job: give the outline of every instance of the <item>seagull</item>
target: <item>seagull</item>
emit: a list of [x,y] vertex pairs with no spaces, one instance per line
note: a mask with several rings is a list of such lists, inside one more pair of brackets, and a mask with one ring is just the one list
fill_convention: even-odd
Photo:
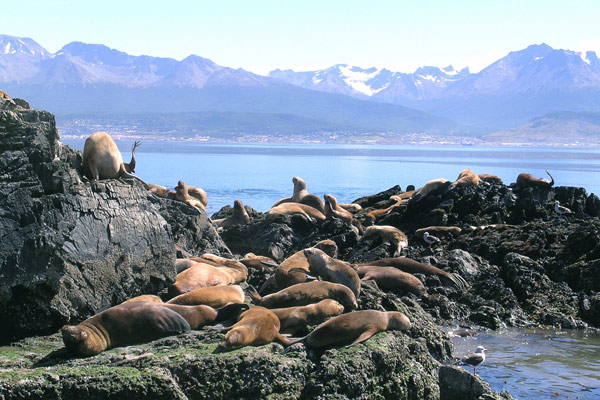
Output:
[[485,354],[488,350],[482,346],[478,346],[475,352],[468,355],[462,358],[459,362],[455,363],[455,365],[460,363],[465,364],[472,365],[474,369],[473,370],[473,374],[476,375],[475,371],[477,366],[481,365],[485,360]]
[[441,243],[441,240],[438,238],[429,234],[429,232],[424,232],[423,236],[423,240],[430,245],[427,247],[431,248],[432,244],[437,243]]
[[569,214],[573,214],[573,212],[569,209],[567,207],[561,206],[558,200],[557,201],[556,199],[554,208],[556,213],[560,215]]

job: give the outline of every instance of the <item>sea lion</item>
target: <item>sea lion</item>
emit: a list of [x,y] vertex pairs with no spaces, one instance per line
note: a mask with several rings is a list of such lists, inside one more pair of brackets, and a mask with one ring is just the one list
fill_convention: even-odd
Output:
[[207,306],[185,306],[162,304],[151,302],[132,302],[115,306],[93,316],[75,326],[64,326],[61,331],[65,347],[72,352],[80,356],[92,356],[110,348],[147,342],[168,336],[180,334],[219,321],[230,318],[244,309],[248,305],[235,305],[216,310]]
[[289,215],[298,214],[304,216],[307,220],[312,221],[317,220],[322,221],[326,219],[325,215],[321,212],[313,207],[304,204],[296,203],[288,203],[290,202],[281,204],[270,209],[266,214],[266,221],[271,222],[275,219],[281,215]]
[[443,283],[449,283],[457,289],[462,290],[466,289],[468,287],[468,283],[459,274],[449,273],[429,264],[425,264],[405,257],[399,257],[397,258],[388,258],[358,265],[359,268],[364,265],[373,266],[393,267],[405,272],[413,274],[418,273],[426,275],[433,275],[438,276]]
[[190,257],[191,260],[203,263],[212,265],[218,267],[227,267],[233,270],[232,275],[237,274],[233,279],[237,280],[236,284],[246,280],[248,275],[248,271],[245,265],[237,260],[230,259],[219,256],[209,253],[205,253],[200,257]]
[[430,227],[421,228],[416,230],[415,233],[416,236],[421,236],[426,232],[446,232],[451,234],[455,236],[458,236],[462,231],[462,229],[458,227],[454,226],[428,226]]
[[447,179],[439,178],[429,181],[413,195],[410,199],[411,202],[417,202],[421,200],[430,193],[435,192],[451,185],[451,184]]
[[345,314],[343,314],[332,318],[321,324],[305,337],[301,339],[305,342],[308,347],[315,348],[320,348],[333,345],[346,344],[354,344],[362,342],[368,339],[377,333],[382,331],[393,330],[406,330],[412,327],[411,323],[407,316],[401,312],[385,312],[374,310],[363,310]]
[[479,174],[478,176],[480,180],[490,183],[498,183],[503,184],[503,180],[499,177],[495,175],[487,174]]
[[378,218],[389,213],[392,209],[402,204],[405,200],[398,198],[392,199],[393,195],[390,199],[395,201],[396,202],[388,207],[381,209],[376,209],[369,211],[366,215],[366,217],[370,219],[374,223],[377,219]]
[[140,145],[140,141],[135,141],[132,147],[132,157],[130,163],[124,163],[121,154],[112,138],[105,132],[95,132],[86,139],[84,146],[82,168],[84,173],[90,180],[111,179],[116,179],[123,177],[139,179],[131,174],[135,171],[136,162],[135,157],[135,150]]
[[328,220],[329,219],[337,218],[343,221],[350,223],[357,228],[360,234],[364,234],[364,228],[360,222],[353,217],[352,213],[339,206],[337,200],[334,196],[327,194],[324,195],[325,201],[325,210],[324,214]]
[[399,256],[403,248],[408,247],[408,240],[405,234],[397,228],[392,226],[385,225],[377,226],[379,225],[374,225],[368,227],[365,231],[364,238],[369,237],[374,235],[378,235],[381,239],[384,244],[389,243],[394,247],[394,251],[393,256],[395,257]]
[[310,272],[321,277],[325,280],[335,283],[343,284],[352,290],[352,291],[357,299],[360,294],[360,280],[354,268],[351,267],[349,263],[330,257],[321,250],[316,248],[309,248],[304,250],[304,254],[308,261]]
[[248,293],[254,303],[263,307],[270,308],[281,308],[298,306],[302,306],[318,302],[325,299],[332,299],[337,301],[343,305],[346,310],[351,310],[358,307],[356,296],[347,286],[335,283],[324,281],[313,281],[296,284],[269,295],[261,297],[253,287],[249,285]]
[[[309,273],[309,264],[303,250],[300,250],[289,257],[280,264],[275,272],[274,277],[277,288],[280,290],[295,284],[305,282]],[[337,254],[338,249],[335,242],[331,240],[323,240],[312,246],[325,252],[329,256],[334,258]]]
[[163,303],[162,299],[160,297],[153,295],[142,295],[135,297],[125,301],[120,304],[124,304],[134,302],[139,302],[143,301],[146,302],[150,302]]
[[451,190],[457,187],[467,186],[474,185],[479,185],[480,179],[478,175],[474,173],[471,169],[465,169],[461,171],[456,181],[451,184],[448,190]]
[[240,315],[238,322],[226,329],[225,342],[219,345],[219,350],[230,350],[240,348],[247,346],[258,346],[277,341],[287,346],[294,341],[285,337],[279,333],[280,326],[280,322],[278,318],[272,311],[265,308],[256,306],[251,308]]
[[12,100],[10,96],[5,92],[2,90],[0,90],[0,98],[10,100]]
[[175,196],[176,192],[169,189],[164,186],[152,184],[147,184],[148,188],[149,191],[159,197],[166,199],[171,199],[171,200],[175,199]]
[[234,201],[233,213],[230,217],[221,219],[213,220],[213,223],[215,223],[219,229],[223,229],[228,228],[232,226],[239,225],[248,225],[250,222],[250,218],[243,204],[239,199]]
[[554,185],[554,180],[551,174],[546,170],[545,172],[551,177],[551,182],[544,178],[538,178],[531,174],[527,173],[520,173],[517,178],[516,183],[510,186],[516,186],[517,189],[522,189],[530,187],[534,187],[549,188]]
[[271,311],[277,315],[281,323],[280,332],[286,334],[294,334],[300,330],[305,328],[310,325],[320,324],[328,318],[334,316],[342,314],[344,310],[344,306],[332,299],[326,299],[316,303],[310,304],[305,306],[271,309]]
[[324,203],[318,196],[308,193],[306,183],[304,180],[298,177],[293,177],[292,181],[294,185],[294,189],[292,197],[288,198],[284,198],[276,202],[272,207],[273,208],[285,203],[292,202],[304,204],[312,207],[316,209],[322,213],[324,213]]
[[362,211],[363,208],[358,204],[352,203],[339,203],[338,205],[347,211],[351,212],[352,213],[356,213]]
[[201,188],[192,186],[187,186],[188,192],[189,195],[196,198],[197,199],[203,204],[204,208],[205,210],[208,204],[208,201],[206,192]]
[[269,257],[265,256],[256,255],[253,253],[247,253],[243,258],[238,261],[248,268],[252,268],[260,270],[266,267],[278,267],[276,261]]
[[171,298],[187,292],[204,287],[215,286],[223,286],[237,284],[245,280],[247,276],[247,269],[245,274],[238,269],[226,266],[216,266],[191,260],[185,260],[189,263],[190,267],[177,274],[175,283],[169,287],[168,293]]
[[394,267],[368,266],[359,266],[357,272],[362,280],[374,280],[379,288],[389,290],[394,290],[398,289],[418,295],[423,295],[426,291],[425,287],[419,279],[409,273],[404,272]]
[[199,288],[180,295],[173,298],[168,301],[167,304],[192,305],[206,305],[215,308],[219,308],[231,303],[244,303],[244,293],[242,289],[239,285],[231,285],[227,286],[214,286]]
[[176,188],[175,199],[182,202],[187,204],[190,206],[202,211],[206,212],[205,205],[201,201],[194,197],[189,194],[189,188],[183,181],[179,180]]

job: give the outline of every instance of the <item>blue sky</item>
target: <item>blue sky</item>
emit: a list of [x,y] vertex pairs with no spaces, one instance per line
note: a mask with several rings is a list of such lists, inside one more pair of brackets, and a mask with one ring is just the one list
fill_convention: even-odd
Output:
[[102,44],[135,55],[151,55],[181,59],[193,54],[208,58],[221,65],[244,69],[263,74],[275,68],[301,70],[321,69],[340,63],[369,67],[385,67],[394,71],[411,72],[423,65],[469,67],[476,72],[509,52],[544,42],[555,48],[600,51],[600,0],[552,1],[485,1],[376,1],[314,1],[218,0],[206,1],[102,0],[0,0],[1,24],[0,33],[31,38],[53,53],[71,41]]

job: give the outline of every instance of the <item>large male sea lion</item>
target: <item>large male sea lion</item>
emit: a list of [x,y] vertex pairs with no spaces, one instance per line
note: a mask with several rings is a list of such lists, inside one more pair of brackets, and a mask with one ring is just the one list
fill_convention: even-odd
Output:
[[215,308],[219,308],[231,303],[244,303],[244,293],[242,289],[239,285],[231,285],[227,286],[216,286],[204,287],[193,290],[177,296],[169,300],[166,304],[193,305],[206,305]]
[[320,324],[328,318],[334,316],[342,314],[344,310],[344,306],[332,299],[326,299],[316,303],[310,304],[305,306],[271,309],[271,311],[277,315],[281,323],[280,332],[286,334],[294,334],[308,325]]
[[517,178],[516,183],[516,189],[522,189],[530,187],[534,187],[549,188],[554,185],[554,180],[551,174],[546,170],[545,172],[551,177],[551,182],[544,178],[538,178],[531,174],[527,173],[520,173]]
[[127,300],[120,304],[122,304],[134,302],[150,302],[163,303],[162,299],[160,297],[153,295],[141,295]]
[[393,330],[406,330],[411,328],[411,323],[407,316],[400,312],[385,312],[373,310],[363,310],[337,316],[321,324],[303,339],[307,346],[313,348],[319,348],[333,345],[348,344],[354,344],[362,342],[368,339],[377,333],[382,331]]
[[175,283],[169,288],[168,293],[172,297],[197,289],[204,287],[215,286],[223,286],[241,283],[247,278],[247,269],[233,268],[225,265],[217,266],[202,262],[198,262],[190,259],[181,261],[176,264],[176,269],[179,269],[177,265],[181,262],[188,264],[189,268],[183,270],[177,274]]
[[395,257],[399,256],[403,248],[408,247],[408,240],[405,234],[397,228],[392,226],[384,225],[374,225],[368,227],[365,231],[364,237],[366,238],[371,236],[378,235],[381,239],[384,244],[390,244],[393,246],[394,250],[393,256]]
[[189,188],[183,181],[179,180],[176,188],[175,199],[182,202],[187,204],[199,210],[206,211],[205,205],[197,198],[189,194]]
[[64,326],[61,331],[65,347],[79,356],[91,356],[110,348],[152,341],[163,337],[180,334],[206,325],[233,317],[249,306],[237,304],[217,310],[207,306],[183,306],[157,303],[153,302],[129,302],[112,307],[86,320],[75,326]]
[[223,229],[228,228],[232,226],[239,225],[248,225],[250,222],[250,218],[243,204],[240,200],[234,200],[233,214],[227,218],[213,220],[213,223],[215,223],[219,229]]
[[304,254],[308,261],[310,271],[328,281],[345,285],[353,292],[356,298],[358,298],[360,293],[360,279],[355,270],[351,267],[349,263],[339,260],[330,257],[321,250],[316,248],[309,248],[304,250]]
[[269,295],[261,297],[253,287],[249,285],[248,293],[254,303],[263,307],[270,308],[281,308],[298,306],[302,306],[318,302],[325,299],[332,299],[337,301],[343,305],[346,310],[351,310],[358,307],[356,297],[352,291],[345,285],[324,281],[313,281],[296,284]]
[[132,157],[130,163],[124,163],[121,154],[112,138],[105,132],[95,132],[87,138],[84,147],[82,168],[85,175],[91,180],[108,179],[116,179],[122,177],[138,179],[130,173],[135,172],[136,161],[135,158],[135,149],[141,144],[137,140],[132,147]]
[[422,282],[417,278],[409,273],[404,272],[394,267],[368,266],[359,266],[357,273],[364,280],[374,280],[379,288],[389,290],[395,290],[397,289],[409,292],[420,296],[424,294],[426,290]]
[[304,204],[287,202],[276,206],[270,209],[266,214],[266,221],[270,222],[282,215],[291,215],[298,214],[304,216],[306,220],[313,221],[322,221],[326,219],[325,215],[320,211],[311,206],[306,205]]
[[455,181],[450,185],[449,190],[453,189],[457,187],[467,186],[474,185],[479,185],[480,179],[478,175],[474,173],[471,169],[465,169],[461,171],[456,181]]
[[389,267],[393,267],[405,272],[412,273],[418,273],[426,275],[433,275],[438,276],[443,283],[449,283],[456,288],[463,291],[469,284],[460,275],[452,273],[449,273],[429,264],[425,264],[405,257],[399,257],[397,258],[388,258],[363,264],[359,264],[359,268],[364,265]]
[[253,307],[240,315],[238,322],[226,329],[225,342],[218,347],[223,350],[230,350],[248,346],[258,346],[277,341],[285,345],[291,344],[294,341],[285,337],[279,333],[280,327],[280,322],[277,316],[271,311],[263,307]]
[[312,207],[316,209],[322,213],[324,213],[324,205],[322,200],[318,196],[308,193],[306,183],[304,180],[298,177],[293,177],[292,181],[294,185],[294,189],[292,197],[288,198],[284,198],[276,202],[272,207],[272,208],[280,205],[286,203],[290,202],[301,203]]

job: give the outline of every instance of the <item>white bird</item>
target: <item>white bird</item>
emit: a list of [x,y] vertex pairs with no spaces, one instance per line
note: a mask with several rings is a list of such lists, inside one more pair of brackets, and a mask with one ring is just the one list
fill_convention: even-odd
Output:
[[461,363],[470,365],[474,367],[473,371],[474,375],[476,375],[475,371],[477,366],[481,365],[485,360],[485,354],[488,350],[482,346],[478,346],[475,352],[468,355],[462,358],[459,362],[455,363],[455,365]]
[[429,248],[435,243],[441,243],[441,240],[438,238],[429,234],[429,232],[424,232],[423,236],[423,240],[430,246],[428,246]]
[[573,212],[569,209],[567,207],[561,206],[558,200],[555,201],[555,206],[554,208],[556,213],[560,215],[569,214],[573,214]]

